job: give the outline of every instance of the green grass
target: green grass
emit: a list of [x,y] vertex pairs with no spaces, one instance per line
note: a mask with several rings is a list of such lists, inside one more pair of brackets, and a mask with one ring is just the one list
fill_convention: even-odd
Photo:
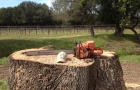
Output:
[[[12,53],[19,50],[33,48],[37,48],[48,45],[52,45],[57,49],[73,49],[74,47],[74,40],[84,42],[88,40],[94,40],[96,48],[97,47],[99,47],[105,50],[108,50],[116,52],[119,56],[120,61],[131,61],[135,62],[140,63],[140,45],[131,31],[125,31],[125,36],[123,37],[116,37],[112,35],[115,32],[111,31],[104,31],[100,30],[102,31],[95,31],[96,36],[95,38],[91,37],[89,33],[86,31],[82,31],[78,33],[73,33],[75,32],[69,33],[71,32],[67,32],[61,33],[63,32],[57,32],[57,35],[55,32],[51,32],[48,36],[47,32],[45,33],[41,33],[41,32],[36,35],[35,31],[30,34],[27,33],[26,35],[17,33],[18,34],[12,33],[14,34],[3,34],[3,32],[0,36],[0,64],[6,64],[8,63],[8,59],[7,57]],[[8,90],[8,85],[6,81],[0,81],[0,90]],[[137,32],[140,33],[140,31]]]
[[[116,52],[120,57],[124,56],[135,55],[134,57],[139,55],[140,53],[140,45],[138,41],[136,39],[134,35],[131,31],[127,30],[125,32],[125,36],[123,37],[117,37],[113,36],[114,31],[110,30],[111,31],[99,30],[97,31],[95,31],[96,36],[95,38],[91,37],[88,31],[81,31],[77,33],[66,31],[63,33],[62,31],[57,32],[57,35],[55,32],[51,32],[48,36],[47,31],[46,33],[38,32],[38,34],[37,35],[34,31],[30,34],[27,33],[26,35],[18,33],[16,35],[15,33],[11,34],[1,34],[0,37],[0,63],[8,63],[4,61],[9,61],[5,58],[2,58],[8,56],[12,53],[19,50],[31,48],[37,48],[48,45],[52,45],[58,49],[73,49],[74,47],[74,40],[84,42],[88,40],[94,40],[96,48],[97,47],[99,47],[105,50],[108,50]],[[137,32],[140,33],[140,31]],[[126,58],[121,58],[124,59]]]
[[0,79],[0,90],[8,90],[8,86],[7,81],[1,81]]
[[140,63],[140,56],[138,55],[127,55],[125,56],[121,56],[118,58],[122,61],[132,61],[138,63]]
[[0,58],[0,65],[7,64],[9,62],[7,57],[2,57],[4,58]]

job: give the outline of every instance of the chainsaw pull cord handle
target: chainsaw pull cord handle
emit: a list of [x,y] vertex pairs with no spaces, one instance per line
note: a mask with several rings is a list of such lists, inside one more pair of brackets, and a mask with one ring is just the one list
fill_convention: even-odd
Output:
[[78,42],[77,44],[76,40],[74,40],[74,47],[75,45],[74,52],[74,57],[76,57],[76,50]]

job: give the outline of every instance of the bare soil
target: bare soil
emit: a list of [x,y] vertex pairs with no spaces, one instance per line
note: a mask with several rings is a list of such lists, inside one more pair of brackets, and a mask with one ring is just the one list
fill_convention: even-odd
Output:
[[[124,76],[124,80],[126,84],[127,90],[140,90],[140,64],[139,63],[129,62],[121,62],[121,65],[123,70]],[[7,65],[0,65],[0,80],[8,80],[8,72],[9,66]]]
[[130,62],[121,62],[121,64],[123,71],[124,76],[124,80],[126,84],[127,90],[140,90],[140,63]]

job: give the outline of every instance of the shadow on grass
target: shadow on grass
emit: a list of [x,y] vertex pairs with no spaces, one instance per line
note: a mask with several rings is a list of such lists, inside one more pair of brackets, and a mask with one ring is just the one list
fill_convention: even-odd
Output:
[[96,37],[98,37],[105,40],[106,41],[102,47],[105,49],[116,52],[119,56],[132,55],[140,55],[140,42],[137,40],[135,35],[131,34],[125,34],[124,37],[114,37],[116,36],[109,34],[111,35],[102,34],[101,36],[101,34]]
[[104,34],[101,34],[97,35],[97,37],[101,37],[102,39],[106,39],[106,41],[110,40],[117,41],[126,41],[124,40],[130,41],[134,43],[140,44],[140,43],[134,34],[124,34],[124,36],[123,37],[115,36],[112,34],[107,34],[109,35]]

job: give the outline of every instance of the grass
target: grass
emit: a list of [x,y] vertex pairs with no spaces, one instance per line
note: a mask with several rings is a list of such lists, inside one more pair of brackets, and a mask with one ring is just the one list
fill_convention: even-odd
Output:
[[138,63],[140,63],[140,56],[138,55],[125,55],[127,56],[122,56],[118,58],[122,61],[132,61]]
[[[97,47],[99,47],[105,50],[108,50],[116,52],[119,56],[120,61],[131,61],[140,63],[140,46],[139,42],[135,39],[135,37],[131,31],[125,31],[125,37],[115,37],[111,34],[115,33],[112,31],[95,31],[96,35],[96,37],[95,38],[91,37],[87,31],[84,31],[77,33],[63,32],[65,33],[59,32],[57,32],[57,34],[53,32],[51,32],[49,36],[47,33],[38,33],[36,36],[35,32],[31,34],[24,35],[24,34],[2,34],[0,36],[0,64],[6,64],[8,63],[8,59],[7,57],[12,53],[19,50],[31,48],[37,48],[48,45],[52,45],[57,49],[73,49],[74,47],[74,40],[84,42],[88,40],[94,40],[96,48]],[[7,83],[6,81],[0,81],[0,90],[8,90]],[[140,33],[140,31],[137,32]]]
[[1,81],[0,79],[0,90],[8,90],[8,86],[7,81]]
[[[125,37],[116,37],[111,34],[115,33],[111,30],[109,31],[105,31],[105,30],[103,31],[95,31],[96,35],[96,37],[94,38],[89,35],[87,31],[82,31],[78,33],[71,33],[71,34],[68,32],[61,33],[63,32],[57,32],[57,34],[53,32],[49,35],[43,33],[39,33],[36,35],[35,33],[30,35],[10,34],[9,35],[5,34],[1,34],[0,37],[0,63],[4,63],[2,64],[8,63],[5,61],[9,61],[6,58],[8,56],[12,53],[19,50],[23,49],[32,48],[37,48],[48,45],[52,45],[58,49],[73,49],[74,47],[74,40],[84,42],[88,40],[94,40],[95,42],[95,46],[98,47],[103,48],[101,49],[113,51],[115,52],[121,57],[132,55],[135,55],[131,57],[133,57],[138,56],[140,53],[140,46],[138,42],[135,38],[135,37],[131,31],[125,31]],[[122,58],[120,59],[124,59],[126,58]],[[4,56],[5,58],[3,58]]]
[[0,58],[0,65],[3,65],[8,63],[8,58],[6,57],[2,57],[4,58]]

